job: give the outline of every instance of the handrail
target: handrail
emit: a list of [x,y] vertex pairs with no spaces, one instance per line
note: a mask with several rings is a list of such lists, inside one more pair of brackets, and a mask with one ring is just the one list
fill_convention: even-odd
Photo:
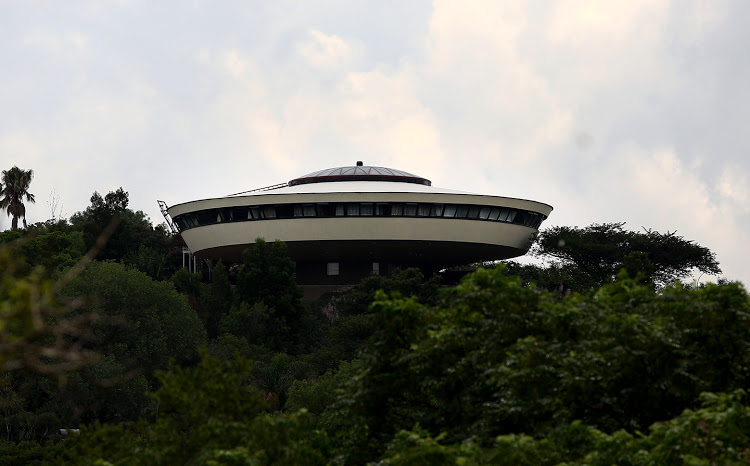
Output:
[[282,184],[278,184],[269,186],[241,192],[227,195],[227,197],[235,196],[249,193],[256,192],[268,191],[282,188],[288,186],[288,183],[280,183]]

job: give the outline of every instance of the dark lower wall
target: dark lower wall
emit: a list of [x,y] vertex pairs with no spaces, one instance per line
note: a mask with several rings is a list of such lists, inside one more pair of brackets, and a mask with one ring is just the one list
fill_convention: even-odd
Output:
[[298,284],[303,285],[319,285],[323,286],[346,285],[354,285],[360,282],[364,278],[374,274],[386,276],[390,276],[397,268],[405,269],[411,267],[419,268],[427,277],[439,271],[433,267],[427,266],[423,264],[413,264],[405,263],[401,264],[381,262],[376,262],[379,264],[377,273],[373,269],[373,262],[349,261],[331,261],[338,263],[338,275],[328,275],[328,262],[313,262],[297,263],[295,277]]
[[[359,283],[362,279],[374,273],[373,270],[373,262],[349,261],[340,261],[332,260],[331,263],[338,263],[338,275],[328,275],[328,262],[315,262],[297,263],[296,270],[296,280],[299,285],[351,285]],[[379,274],[386,275],[395,268],[394,264],[379,263]]]

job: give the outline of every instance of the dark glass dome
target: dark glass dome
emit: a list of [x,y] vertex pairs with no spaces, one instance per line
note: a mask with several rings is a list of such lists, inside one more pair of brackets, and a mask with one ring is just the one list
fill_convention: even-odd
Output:
[[346,181],[385,181],[411,183],[431,186],[431,181],[413,174],[399,170],[384,167],[364,166],[361,162],[357,162],[357,166],[350,166],[331,168],[314,172],[292,180],[288,182],[288,186],[292,186],[315,183]]

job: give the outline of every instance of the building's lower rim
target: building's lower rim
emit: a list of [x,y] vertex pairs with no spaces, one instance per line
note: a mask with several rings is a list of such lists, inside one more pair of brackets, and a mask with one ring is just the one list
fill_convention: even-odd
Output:
[[[457,265],[461,265],[480,261],[509,259],[526,253],[525,249],[505,245],[449,241],[403,240],[317,240],[313,241],[286,241],[289,256],[297,263],[318,262],[324,263],[335,261],[368,262],[375,261],[400,263],[418,266],[423,265],[442,268]],[[226,262],[240,262],[243,250],[254,247],[252,243],[246,243],[214,247],[193,251],[197,257],[216,260],[221,259]]]
[[[389,275],[397,268],[418,267],[427,275],[448,267],[482,261],[506,259],[523,255],[527,250],[502,245],[445,241],[381,240],[371,240],[327,241],[314,241],[286,242],[289,256],[296,262],[296,280],[301,285],[326,286],[339,286],[355,284],[371,274]],[[251,248],[253,244],[238,244],[205,249],[193,253],[198,257],[215,260],[221,259],[225,262],[240,262],[242,253],[246,248]]]

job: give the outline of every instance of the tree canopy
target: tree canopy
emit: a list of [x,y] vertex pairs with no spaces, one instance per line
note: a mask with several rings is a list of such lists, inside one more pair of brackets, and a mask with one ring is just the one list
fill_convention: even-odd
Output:
[[690,288],[675,284],[658,291],[623,274],[617,282],[603,286],[592,296],[574,295],[561,300],[510,277],[501,268],[480,270],[466,277],[459,286],[445,290],[435,306],[422,305],[417,299],[379,293],[372,307],[376,331],[360,358],[316,379],[293,384],[286,412],[262,413],[273,408],[252,389],[262,367],[229,361],[223,363],[207,357],[193,369],[174,368],[159,376],[163,386],[154,393],[160,413],[153,421],[133,427],[93,426],[74,441],[67,442],[62,455],[77,464],[103,459],[119,465],[133,462],[242,464],[295,462],[349,464],[629,464],[741,464],[749,458],[750,407],[744,389],[750,382],[750,295],[737,283]]
[[[302,301],[284,243],[258,240],[240,264],[215,264],[212,276],[169,270],[168,234],[152,227],[143,213],[130,211],[127,192],[121,189],[103,196],[93,193],[90,207],[74,216],[73,223],[50,221],[0,233],[0,354],[0,424],[0,464],[528,464],[745,464],[749,462],[750,401],[745,390],[750,386],[750,295],[740,283],[681,284],[690,272],[718,273],[718,265],[711,251],[672,233],[628,232],[619,224],[552,228],[541,233],[535,251],[553,262],[547,267],[504,265],[476,270],[454,287],[440,287],[437,277],[426,280],[418,270],[401,270],[389,277],[371,276],[355,287],[313,301]],[[98,260],[88,248],[118,215],[121,226]],[[59,428],[81,428],[81,434],[61,439]]]
[[716,276],[721,273],[715,254],[707,248],[685,239],[674,232],[661,233],[653,230],[633,231],[624,229],[624,223],[591,224],[584,228],[564,226],[553,227],[540,231],[532,249],[532,254],[538,257],[553,259],[552,266],[539,268],[511,265],[511,272],[520,274],[526,281],[533,281],[548,289],[560,287],[582,292],[597,288],[615,280],[619,271],[624,268],[634,278],[640,274],[641,278],[662,287],[687,277],[695,271]]
[[462,284],[445,292],[438,307],[427,307],[412,299],[379,295],[374,304],[377,331],[361,359],[360,373],[345,382],[342,395],[323,415],[323,419],[339,419],[340,448],[353,458],[378,458],[401,430],[409,431],[416,425],[445,444],[459,444],[469,441],[488,446],[500,435],[524,433],[536,438],[551,436],[559,426],[579,421],[609,434],[623,429],[631,433],[646,431],[653,423],[677,416],[686,408],[696,409],[701,391],[736,391],[749,385],[750,299],[741,284],[713,285],[692,289],[676,284],[659,292],[624,276],[617,282],[603,286],[591,299],[576,295],[560,300],[522,284],[499,268],[493,270],[481,269],[465,278]]
[[70,220],[73,230],[82,232],[84,243],[87,249],[93,248],[105,230],[112,224],[117,224],[115,229],[97,255],[97,259],[119,261],[135,267],[155,279],[169,277],[178,269],[177,256],[174,251],[168,230],[162,225],[153,226],[145,212],[129,210],[129,194],[122,187],[103,196],[94,191],[90,199],[90,206],[83,211],[75,213]]
[[197,359],[197,348],[205,342],[205,331],[194,310],[189,307],[184,296],[177,293],[171,283],[155,281],[142,272],[128,268],[122,264],[106,262],[94,262],[64,289],[65,296],[82,300],[81,309],[96,313],[102,318],[91,327],[104,353],[114,355],[117,361],[135,364],[149,374],[159,369],[166,369],[171,358],[179,364],[187,364]]
[[[275,350],[291,350],[299,340],[302,316],[304,311],[301,301],[302,291],[294,280],[295,264],[287,254],[285,242],[277,241],[269,244],[261,238],[257,238],[252,248],[244,251],[242,269],[238,272],[236,289],[238,305],[228,318],[233,318],[242,320],[255,319],[255,325],[263,329],[263,335],[259,335],[269,347]],[[231,331],[231,328],[243,328],[240,321],[237,326],[225,327],[225,331]]]

